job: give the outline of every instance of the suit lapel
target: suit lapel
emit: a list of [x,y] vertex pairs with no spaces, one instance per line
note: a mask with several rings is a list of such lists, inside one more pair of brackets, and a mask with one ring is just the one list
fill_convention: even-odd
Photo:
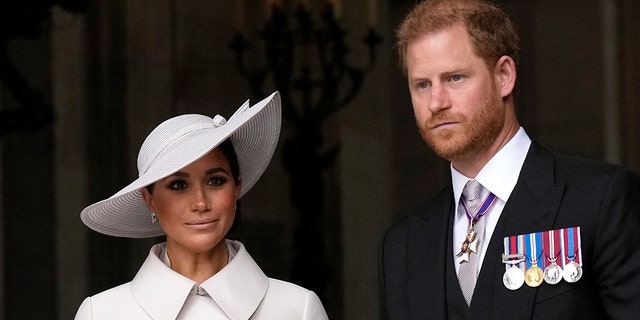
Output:
[[554,157],[536,144],[533,143],[523,166],[518,182],[499,220],[504,223],[505,232],[513,232],[505,235],[506,236],[546,230],[553,227],[565,190],[565,181],[555,182],[555,166]]
[[451,216],[453,193],[450,185],[433,198],[434,203],[427,204],[427,207],[435,209],[429,211],[423,210],[413,217],[414,221],[410,227],[410,238],[408,252],[409,261],[408,278],[412,280],[408,282],[409,311],[410,319],[441,319],[441,315],[446,314],[445,285],[444,276],[447,259],[447,244],[451,241],[449,229],[449,220]]
[[[555,178],[554,157],[536,144],[532,144],[519,177],[518,182],[504,208],[490,241],[479,278],[471,308],[473,318],[483,319],[500,318],[526,319],[530,317],[536,298],[537,288],[530,288],[525,284],[520,289],[512,291],[503,286],[502,277],[506,268],[501,260],[504,237],[553,229],[555,221],[565,188],[564,182],[556,183]],[[512,308],[515,304],[519,308]],[[492,305],[491,309],[486,307]]]

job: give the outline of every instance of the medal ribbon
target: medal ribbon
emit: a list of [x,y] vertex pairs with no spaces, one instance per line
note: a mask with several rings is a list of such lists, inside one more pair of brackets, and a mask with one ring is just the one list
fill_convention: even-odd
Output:
[[554,256],[551,258],[556,258],[556,264],[561,265],[559,266],[564,266],[564,260],[562,257],[564,251],[563,248],[563,243],[561,240],[561,234],[560,230],[553,230],[550,235],[554,245],[553,247],[553,251],[548,253],[550,254],[549,255],[553,254]]
[[[504,250],[505,254],[509,255],[514,253],[512,248],[516,248],[515,240],[515,236],[511,236],[507,237],[504,237]],[[505,264],[505,268],[507,271],[510,266],[509,264]]]
[[[515,254],[519,254],[524,255],[525,253],[525,245],[526,239],[524,235],[519,235],[517,236],[513,236],[505,237],[504,240],[505,253],[509,255]],[[523,270],[526,265],[526,260],[521,262],[513,265]],[[505,268],[508,270],[513,264],[505,264]]]
[[[526,260],[523,262],[516,265],[525,271],[535,265],[543,269],[552,264],[549,260],[556,259],[556,263],[563,268],[572,261],[582,266],[581,244],[580,227],[567,228],[526,234],[526,235],[509,236],[504,238],[504,246],[505,254],[525,254]],[[506,263],[505,267],[508,269],[511,265]],[[537,264],[531,262],[537,260]]]
[[563,255],[565,261],[565,265],[572,261],[580,265],[581,265],[580,234],[580,227],[565,228],[566,231],[563,235],[563,241],[565,244],[565,250]]
[[566,248],[568,244],[565,237],[566,233],[566,229],[558,229],[560,230],[555,230],[558,232],[560,241],[560,252],[561,252],[558,258],[558,261],[562,262],[560,264],[564,270],[565,265],[568,263],[567,254],[566,254],[568,249]]
[[559,230],[547,230],[549,231],[544,231],[542,236],[543,244],[545,259],[542,259],[542,268],[545,268],[553,263],[548,260],[559,259],[555,262],[559,265],[563,265],[562,264],[563,259],[560,259],[561,249],[557,246],[560,246],[560,234]]
[[[517,253],[522,254],[526,254],[525,243],[525,236],[523,235],[519,235],[517,236],[517,240],[518,246]],[[523,273],[526,269],[526,260],[527,262],[526,255],[524,261],[520,262],[518,265],[519,268],[523,270]]]
[[531,261],[536,258],[535,257],[535,247],[534,249],[535,242],[531,240],[533,233],[532,233],[525,235],[525,246],[526,250],[525,261],[526,270],[530,268],[532,264]]
[[575,229],[575,241],[577,244],[577,248],[575,254],[575,262],[580,265],[582,265],[581,258],[582,260],[581,248],[581,244],[580,227],[578,226],[579,227],[574,227]]
[[535,235],[535,242],[537,250],[536,253],[536,266],[539,263],[544,253],[544,251],[542,245],[542,234],[541,232],[537,232]]
[[550,253],[553,249],[552,250],[553,245],[550,240],[549,236],[550,232],[548,231],[543,231],[542,234],[543,249],[543,253],[546,257],[547,258],[543,259],[541,268],[546,268],[546,266],[551,263],[549,263],[548,259],[551,258]]
[[539,267],[538,263],[543,252],[538,252],[542,250],[541,237],[541,232],[537,232],[535,233],[531,233],[525,236],[526,245],[525,243],[526,253],[526,268],[528,269],[535,265]]
[[567,228],[567,230],[565,233],[565,240],[567,244],[566,248],[567,250],[564,255],[567,260],[567,263],[573,259],[575,255],[574,256],[575,249],[574,244],[573,229],[571,228]]
[[461,203],[465,211],[467,217],[469,221],[476,221],[482,216],[487,213],[496,200],[496,196],[492,193],[489,193],[489,194],[485,199],[482,204],[478,212],[475,216],[471,216],[465,204],[465,201],[461,201]]

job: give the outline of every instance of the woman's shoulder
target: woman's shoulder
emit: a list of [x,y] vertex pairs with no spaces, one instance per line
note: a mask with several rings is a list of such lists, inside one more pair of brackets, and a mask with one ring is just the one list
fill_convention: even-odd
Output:
[[112,288],[105,290],[90,297],[93,301],[110,300],[116,300],[126,298],[132,298],[130,286],[131,286],[131,281],[126,283],[122,284]]
[[130,283],[126,283],[106,290],[91,296],[85,299],[85,304],[89,300],[91,304],[93,309],[105,307],[109,308],[111,306],[118,305],[122,305],[131,303],[135,303],[130,287]]
[[285,319],[301,319],[326,320],[328,318],[321,301],[317,295],[312,291],[290,282],[269,278],[269,287],[265,296],[256,314],[258,319],[270,319],[274,318]]
[[75,318],[76,320],[85,319],[113,319],[118,318],[121,316],[127,317],[134,313],[138,309],[138,305],[133,297],[130,287],[130,283],[126,283],[106,290],[86,298],[79,307]]
[[316,294],[310,290],[296,284],[282,280],[271,278],[269,278],[269,291],[273,290],[278,293],[289,293],[295,295],[301,295]]
[[[326,313],[319,297],[312,291],[290,282],[269,278],[269,287],[261,305],[263,309],[266,307],[269,309],[278,310],[278,314],[295,315],[307,315],[308,319],[327,319]],[[264,312],[268,310],[262,310]]]

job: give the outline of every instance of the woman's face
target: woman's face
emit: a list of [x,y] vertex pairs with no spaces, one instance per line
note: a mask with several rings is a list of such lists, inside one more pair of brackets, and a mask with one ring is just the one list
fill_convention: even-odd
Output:
[[166,234],[168,247],[195,253],[206,253],[224,244],[223,240],[233,223],[235,215],[236,201],[239,195],[241,186],[234,178],[231,172],[228,160],[219,148],[215,148],[208,154],[170,176],[155,183],[151,194],[146,187],[142,189],[143,197],[149,209],[156,214],[158,222]]

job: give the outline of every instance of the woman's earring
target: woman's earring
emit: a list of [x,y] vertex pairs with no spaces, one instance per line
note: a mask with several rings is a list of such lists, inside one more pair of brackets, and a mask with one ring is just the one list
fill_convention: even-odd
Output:
[[155,213],[152,213],[151,216],[151,220],[152,224],[156,224],[158,221],[158,220]]

